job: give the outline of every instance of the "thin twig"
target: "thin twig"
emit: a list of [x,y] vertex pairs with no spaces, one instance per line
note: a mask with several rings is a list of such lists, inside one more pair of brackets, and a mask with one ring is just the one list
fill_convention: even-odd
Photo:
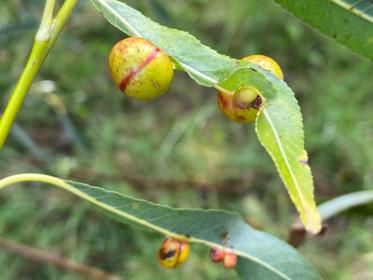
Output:
[[16,254],[29,259],[32,261],[44,264],[48,264],[53,265],[59,268],[71,271],[77,273],[86,275],[89,279],[102,280],[119,280],[123,278],[100,269],[77,263],[71,260],[66,259],[56,254],[49,252],[36,248],[14,242],[0,237],[0,248],[12,253]]
[[[53,12],[55,0],[48,0],[46,3],[43,15],[42,24],[36,35],[32,49],[26,64],[16,85],[13,91],[6,107],[0,119],[0,150],[2,149],[8,136],[10,130],[22,105],[32,83],[43,64],[56,40],[78,1],[79,0],[65,0],[57,14],[56,18],[50,23]],[[49,26],[44,26],[46,24]]]

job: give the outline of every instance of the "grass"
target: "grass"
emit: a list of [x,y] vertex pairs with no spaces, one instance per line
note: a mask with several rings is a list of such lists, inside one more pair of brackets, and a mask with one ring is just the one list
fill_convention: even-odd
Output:
[[[169,94],[151,102],[139,102],[123,97],[111,82],[107,69],[107,55],[112,45],[124,36],[104,21],[88,3],[81,2],[67,28],[52,52],[32,89],[16,122],[23,134],[13,133],[0,157],[0,177],[21,172],[41,172],[98,185],[173,206],[223,208],[238,211],[252,224],[285,240],[293,219],[294,211],[273,165],[256,138],[253,127],[235,124],[224,118],[216,106],[216,96],[213,90],[199,87],[183,73],[177,73]],[[371,83],[372,64],[357,57],[342,47],[308,29],[268,1],[144,1],[128,2],[160,22],[190,31],[207,44],[230,56],[241,57],[250,53],[265,53],[275,58],[283,67],[286,80],[295,91],[303,112],[307,146],[315,179],[318,202],[349,192],[372,188],[373,153],[370,146],[373,138]],[[67,258],[122,275],[127,279],[179,279],[237,279],[235,274],[209,262],[205,248],[194,246],[190,261],[178,270],[167,271],[159,267],[155,254],[163,237],[115,222],[68,194],[42,187],[31,189],[16,187],[0,193],[0,236],[57,253]],[[325,279],[371,279],[373,241],[371,208],[366,207],[333,219],[325,236],[307,241],[299,250],[320,270]],[[0,8],[0,87],[2,108],[24,64],[36,27],[33,23],[39,18],[42,2],[11,1]],[[81,279],[81,276],[45,265],[36,265],[28,260],[0,250],[0,279]],[[67,114],[63,117],[40,96],[49,90],[45,80],[49,80],[55,87],[54,93],[60,97],[67,109]],[[160,184],[158,179],[195,181],[210,184],[208,189],[183,183]],[[230,192],[214,189],[222,181],[231,186]],[[129,180],[125,175],[135,175],[140,181]],[[79,141],[85,148],[79,148]]]

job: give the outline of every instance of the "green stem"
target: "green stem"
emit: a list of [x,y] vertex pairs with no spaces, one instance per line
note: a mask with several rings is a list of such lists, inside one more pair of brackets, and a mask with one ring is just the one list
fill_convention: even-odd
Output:
[[67,190],[70,188],[68,184],[65,183],[65,181],[56,177],[51,176],[42,174],[30,173],[23,173],[25,174],[20,174],[14,175],[4,178],[0,180],[0,190],[6,187],[17,183],[26,182],[41,182],[46,183],[57,186]]
[[0,150],[4,144],[9,133],[10,129],[23,102],[29,88],[34,78],[41,66],[46,56],[45,50],[47,46],[48,42],[46,41],[35,41],[30,55],[21,75],[13,92],[6,108],[0,120]]
[[[43,174],[31,173],[23,173],[14,175],[0,179],[0,190],[1,190],[12,185],[24,182],[36,182],[49,184],[53,186],[58,187],[67,191],[91,203],[96,206],[135,222],[141,224],[154,230],[176,239],[183,240],[188,240],[193,241],[193,238],[189,238],[184,235],[178,234],[149,223],[134,216],[119,210],[103,202],[98,200],[91,196],[75,188],[67,182],[59,178]],[[225,250],[224,246],[215,245],[213,246],[220,249]]]
[[[111,218],[117,216],[153,230],[175,239],[195,243],[205,244],[207,247],[216,248],[225,252],[232,252],[239,256],[246,258],[276,273],[283,274],[279,271],[278,271],[261,260],[252,255],[247,254],[246,252],[233,249],[215,242],[184,235],[171,231],[156,224],[150,222],[136,215],[131,214],[104,202],[89,194],[80,190],[72,185],[70,185],[68,181],[63,180],[59,178],[43,174],[29,173],[22,174],[18,174],[7,177],[0,180],[0,190],[4,189],[12,185],[24,182],[36,182],[45,183],[65,190],[81,198],[108,213],[111,213]],[[281,278],[288,279],[287,277],[283,277]]]
[[52,28],[53,28],[49,42],[49,46],[47,47],[51,48],[55,42],[62,29],[66,22],[69,18],[72,12],[78,1],[79,0],[66,0],[63,5],[60,9],[54,21],[53,22]]
[[42,41],[46,40],[50,37],[50,33],[52,24],[53,15],[53,11],[55,3],[55,0],[46,0],[46,1],[42,17],[40,24],[39,29],[36,35],[36,39]]
[[21,107],[33,80],[44,62],[56,40],[76,4],[77,4],[78,0],[66,0],[60,9],[55,19],[52,21],[53,10],[55,1],[53,0],[47,0],[45,6],[40,26],[35,38],[34,44],[28,60],[17,83],[6,108],[0,120],[0,150],[2,149],[6,140],[12,125]]

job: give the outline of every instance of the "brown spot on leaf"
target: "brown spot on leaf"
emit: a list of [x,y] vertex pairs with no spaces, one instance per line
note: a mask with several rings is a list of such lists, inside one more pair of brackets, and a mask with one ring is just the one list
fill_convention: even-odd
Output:
[[306,151],[304,149],[303,154],[299,159],[299,162],[304,165],[307,166],[308,166],[308,155]]
[[222,232],[224,233],[220,233],[219,236],[219,237],[222,241],[224,244],[224,240],[226,242],[228,236],[228,232]]

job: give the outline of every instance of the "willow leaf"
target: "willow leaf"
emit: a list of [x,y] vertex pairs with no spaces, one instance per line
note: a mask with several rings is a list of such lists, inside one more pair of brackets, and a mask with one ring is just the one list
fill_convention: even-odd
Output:
[[171,237],[189,241],[224,250],[230,247],[239,257],[237,270],[242,279],[301,279],[308,280],[321,278],[314,269],[293,247],[270,235],[254,229],[244,222],[239,215],[231,212],[216,210],[186,209],[176,209],[135,198],[113,191],[72,181],[67,181],[51,176],[40,174],[18,174],[0,180],[0,190],[13,184],[26,181],[33,181],[51,184],[70,192],[88,202],[113,218],[121,222],[135,224]]
[[371,0],[299,0],[295,1],[287,0],[273,0],[307,24],[333,39],[349,48],[353,51],[373,61],[373,4]]
[[[263,125],[257,125],[257,132],[261,142],[270,154],[290,195],[298,210],[305,227],[312,232],[316,232],[321,228],[319,215],[312,195],[313,189],[312,179],[308,165],[300,169],[294,155],[290,153],[294,148],[290,145],[295,145],[294,151],[304,147],[302,119],[299,108],[290,89],[274,76],[252,64],[245,63],[248,73],[255,74],[255,82],[261,85],[264,97],[269,100],[275,99],[267,104],[271,106],[263,112],[268,112]],[[220,54],[213,50],[201,44],[198,40],[188,33],[162,26],[146,17],[139,12],[125,4],[114,0],[90,0],[94,5],[106,17],[108,21],[121,30],[131,36],[139,36],[148,39],[168,54],[195,80],[202,85],[213,87],[218,85],[229,90],[236,90],[236,84],[222,83],[228,76],[241,66],[239,61]],[[275,136],[283,132],[284,128],[294,126],[293,141],[276,142]],[[280,102],[290,113],[294,113],[290,119],[283,118],[282,109],[271,105]],[[249,83],[253,82],[250,77],[254,77],[249,75],[245,82]],[[268,139],[263,139],[262,134],[268,134]],[[278,98],[283,95],[288,97]],[[273,112],[281,109],[281,112]],[[280,116],[280,119],[272,119]]]
[[[310,167],[309,169],[307,154],[304,148],[304,140],[302,118],[299,106],[291,90],[284,82],[280,81],[270,74],[263,72],[262,74],[249,68],[241,68],[236,71],[225,81],[220,86],[231,91],[246,85],[253,85],[259,89],[265,100],[265,105],[263,110],[259,114],[256,121],[256,131],[260,141],[272,158],[294,204],[300,214],[300,219],[308,231],[316,233],[320,230],[321,226],[320,217],[313,196],[313,181]],[[260,78],[263,75],[267,76],[267,80]]]
[[205,86],[212,86],[221,81],[231,73],[237,63],[236,60],[218,53],[214,50],[202,44],[193,36],[186,32],[166,27],[155,22],[146,17],[138,11],[121,2],[114,0],[90,0],[93,4],[105,17],[111,24],[130,36],[139,37],[143,37],[152,42],[170,56],[198,83]]

